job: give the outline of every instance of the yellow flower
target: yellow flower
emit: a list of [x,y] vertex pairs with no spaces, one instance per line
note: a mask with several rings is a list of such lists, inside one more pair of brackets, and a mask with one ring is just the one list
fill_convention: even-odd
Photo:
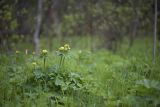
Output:
[[67,44],[66,44],[58,49],[60,50],[58,51],[63,52],[68,52],[66,51],[70,50],[70,46]]
[[64,51],[66,49],[64,47],[60,47],[59,50],[60,51]]
[[19,51],[14,52],[17,54],[18,54],[21,52]]
[[49,52],[46,50],[42,50],[42,54],[45,55]]
[[36,66],[38,64],[36,62],[32,62],[32,65]]
[[66,48],[64,48],[64,51],[68,51],[68,49]]
[[70,50],[70,46],[67,44],[65,44],[64,47],[66,51],[69,50]]

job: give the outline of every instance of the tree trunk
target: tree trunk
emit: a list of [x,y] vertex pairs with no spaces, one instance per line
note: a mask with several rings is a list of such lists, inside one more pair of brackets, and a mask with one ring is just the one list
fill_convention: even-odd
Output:
[[131,29],[130,39],[129,43],[129,47],[131,47],[133,45],[135,37],[136,36],[138,31],[139,21],[138,17],[136,16],[134,20],[133,19],[133,24],[130,26],[132,26]]
[[156,43],[157,29],[157,0],[155,0],[155,9],[154,22],[154,40],[153,53],[153,63],[155,63],[156,55]]
[[34,38],[35,52],[38,53],[39,53],[39,49],[40,47],[39,42],[39,38],[41,26],[42,20],[42,10],[43,4],[43,0],[38,0],[38,10],[37,14],[36,23],[34,36],[33,40]]
[[139,23],[139,19],[138,12],[139,11],[137,5],[138,4],[140,4],[140,2],[137,2],[131,1],[131,6],[133,13],[134,17],[133,15],[133,21],[132,19],[130,30],[129,43],[129,48],[132,47],[132,46],[134,42],[134,40],[138,32]]
[[53,11],[52,9],[53,14],[53,18],[54,22],[53,27],[56,37],[57,35],[60,39],[60,40],[64,38],[62,38],[61,29],[61,15],[60,14],[62,10],[61,11],[62,7],[63,2],[64,4],[63,0],[52,0],[53,2],[52,1],[53,5]]

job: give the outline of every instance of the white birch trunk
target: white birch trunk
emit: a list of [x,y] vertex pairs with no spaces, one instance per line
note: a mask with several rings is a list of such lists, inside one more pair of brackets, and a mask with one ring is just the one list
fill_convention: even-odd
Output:
[[154,23],[154,40],[153,53],[153,63],[155,63],[156,59],[156,43],[157,29],[157,0],[155,0],[155,10]]
[[39,39],[40,32],[42,20],[42,10],[43,4],[43,0],[38,0],[38,10],[37,14],[36,21],[35,31],[33,39],[34,39],[35,51],[37,53],[39,53],[39,50],[40,46]]

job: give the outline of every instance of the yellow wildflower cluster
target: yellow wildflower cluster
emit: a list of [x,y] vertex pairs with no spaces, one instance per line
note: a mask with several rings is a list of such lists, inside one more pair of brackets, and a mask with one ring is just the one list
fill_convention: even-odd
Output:
[[70,48],[69,44],[66,44],[58,49],[60,50],[58,51],[62,52],[66,52],[70,50]]

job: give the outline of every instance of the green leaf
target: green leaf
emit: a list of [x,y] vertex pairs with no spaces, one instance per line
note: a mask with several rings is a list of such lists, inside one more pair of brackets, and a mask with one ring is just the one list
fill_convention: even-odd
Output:
[[160,90],[160,82],[155,80],[144,79],[142,80],[137,81],[137,85],[141,85],[149,89],[154,88],[152,89]]
[[65,84],[63,80],[59,77],[57,77],[56,76],[55,85],[60,86],[61,86]]

